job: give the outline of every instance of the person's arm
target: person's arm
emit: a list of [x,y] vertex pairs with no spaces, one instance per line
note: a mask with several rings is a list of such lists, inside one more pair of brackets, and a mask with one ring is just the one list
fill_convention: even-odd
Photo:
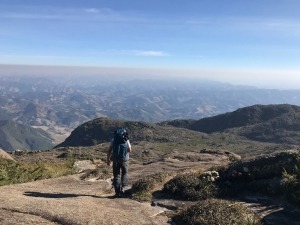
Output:
[[132,152],[132,148],[130,143],[129,140],[127,140],[128,152]]
[[111,164],[111,158],[110,160],[112,148],[112,145],[111,142],[107,150],[107,165],[110,166]]

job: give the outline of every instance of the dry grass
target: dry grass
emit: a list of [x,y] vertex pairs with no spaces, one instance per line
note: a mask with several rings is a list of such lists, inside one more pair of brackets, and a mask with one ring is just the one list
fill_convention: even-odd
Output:
[[163,191],[168,194],[172,196],[172,198],[178,199],[189,200],[201,200],[210,198],[215,197],[218,195],[218,187],[216,186],[214,181],[207,179],[203,177],[201,172],[197,172],[195,173],[191,173],[179,175],[175,177],[165,184],[164,187]]
[[60,163],[34,162],[36,163],[17,163],[10,160],[0,159],[0,186],[5,185],[19,183],[24,183],[44,179],[57,177],[66,175],[74,173],[73,166],[73,160],[66,160]]
[[166,181],[170,176],[170,174],[166,173],[155,173],[157,174],[150,175],[144,178],[142,178],[136,181],[132,186],[131,193],[132,191],[132,199],[142,202],[147,201],[151,201],[152,199],[152,195],[154,191],[160,189]]
[[95,168],[97,169],[89,169],[85,171],[84,170],[83,176],[82,174],[80,178],[82,179],[82,180],[95,177],[98,179],[107,179],[111,177],[112,172],[112,168],[105,165],[99,165]]
[[176,223],[176,225],[221,225],[219,224],[226,225],[261,225],[260,220],[253,213],[249,211],[241,204],[223,200],[211,199],[200,201],[194,205],[178,213],[173,219]]

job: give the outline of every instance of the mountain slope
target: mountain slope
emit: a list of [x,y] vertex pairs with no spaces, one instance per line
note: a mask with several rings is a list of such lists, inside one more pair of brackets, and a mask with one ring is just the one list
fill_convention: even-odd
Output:
[[62,143],[55,147],[78,146],[90,146],[105,142],[107,142],[112,138],[114,130],[118,127],[123,127],[127,128],[129,132],[130,140],[136,142],[142,141],[155,142],[171,142],[177,140],[184,141],[188,142],[189,137],[194,137],[199,138],[203,136],[203,134],[199,132],[195,132],[187,129],[182,129],[176,128],[169,126],[162,126],[155,124],[150,123],[142,122],[119,120],[114,120],[107,118],[102,117],[85,123],[75,129],[67,139]]
[[44,131],[40,129],[37,129],[17,123],[13,121],[5,120],[0,120],[0,148],[1,148],[7,151],[11,151],[19,149],[24,150],[24,149],[31,150],[42,150],[51,149],[53,146],[52,140],[49,134]]
[[278,105],[256,105],[239,109],[233,112],[223,114],[198,120],[179,120],[163,122],[161,125],[169,125],[186,128],[193,130],[207,133],[220,132],[233,132],[239,135],[244,136],[250,139],[261,141],[291,144],[300,144],[300,108],[299,106],[284,104]]

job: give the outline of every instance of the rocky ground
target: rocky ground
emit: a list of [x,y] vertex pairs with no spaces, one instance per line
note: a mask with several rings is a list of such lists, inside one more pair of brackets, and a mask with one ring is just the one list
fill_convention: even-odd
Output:
[[74,175],[55,179],[52,179],[17,185],[1,187],[0,201],[1,205],[0,214],[0,223],[4,225],[13,224],[75,224],[87,224],[91,225],[106,224],[110,225],[125,224],[147,225],[154,224],[167,224],[168,218],[162,215],[163,209],[158,207],[151,207],[149,203],[141,203],[125,198],[120,198],[116,199],[112,198],[112,193],[108,194],[103,191],[107,188],[108,182],[104,181],[93,182],[80,180],[78,175]]
[[[168,209],[158,206],[151,206],[151,203],[140,203],[129,198],[113,198],[113,193],[111,185],[111,178],[103,180],[95,178],[81,179],[82,174],[74,175],[22,184],[4,186],[0,187],[0,224],[4,225],[13,224],[87,224],[91,225],[95,224],[116,225],[118,224],[127,225],[169,224],[169,218],[163,213]],[[198,161],[186,160],[192,156],[187,154],[185,158],[176,159],[177,152],[164,160],[145,164],[147,165],[136,164],[132,164],[130,168],[130,179],[131,183],[144,176],[159,172],[172,171],[172,172],[187,171],[193,169],[207,169],[214,165],[219,165],[228,163],[228,158],[226,155],[202,153],[199,157]],[[91,168],[85,163],[81,163],[86,169]]]
[[[5,186],[0,187],[0,224],[4,225],[21,224],[27,225],[33,224],[87,225],[156,225],[172,224],[169,216],[180,207],[184,207],[194,202],[188,202],[160,199],[156,199],[151,203],[141,203],[133,200],[128,197],[122,198],[114,198],[111,183],[111,177],[104,179],[100,179],[93,177],[82,179],[82,173],[53,179],[42,180],[29,183]],[[213,166],[223,165],[228,163],[229,156],[225,153],[217,152],[188,153],[184,155],[174,152],[163,160],[145,164],[136,164],[132,163],[130,169],[130,179],[131,183],[144,176],[159,172],[165,171],[179,172],[202,169],[205,170]],[[296,225],[300,224],[300,212],[280,202],[275,202],[267,198],[250,196],[238,199],[263,218],[264,224],[271,225]],[[77,164],[84,170],[91,168],[92,164],[85,162]]]

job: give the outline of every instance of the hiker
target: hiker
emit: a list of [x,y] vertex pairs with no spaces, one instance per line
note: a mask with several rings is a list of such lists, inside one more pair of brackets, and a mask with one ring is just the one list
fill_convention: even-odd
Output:
[[111,141],[107,151],[107,165],[110,166],[112,160],[113,164],[113,184],[115,191],[115,195],[116,197],[120,197],[125,191],[125,189],[127,185],[128,180],[127,176],[128,172],[129,156],[129,152],[133,151],[132,150],[131,145],[129,141],[128,134],[127,130],[124,128],[119,128],[114,131],[114,136]]

